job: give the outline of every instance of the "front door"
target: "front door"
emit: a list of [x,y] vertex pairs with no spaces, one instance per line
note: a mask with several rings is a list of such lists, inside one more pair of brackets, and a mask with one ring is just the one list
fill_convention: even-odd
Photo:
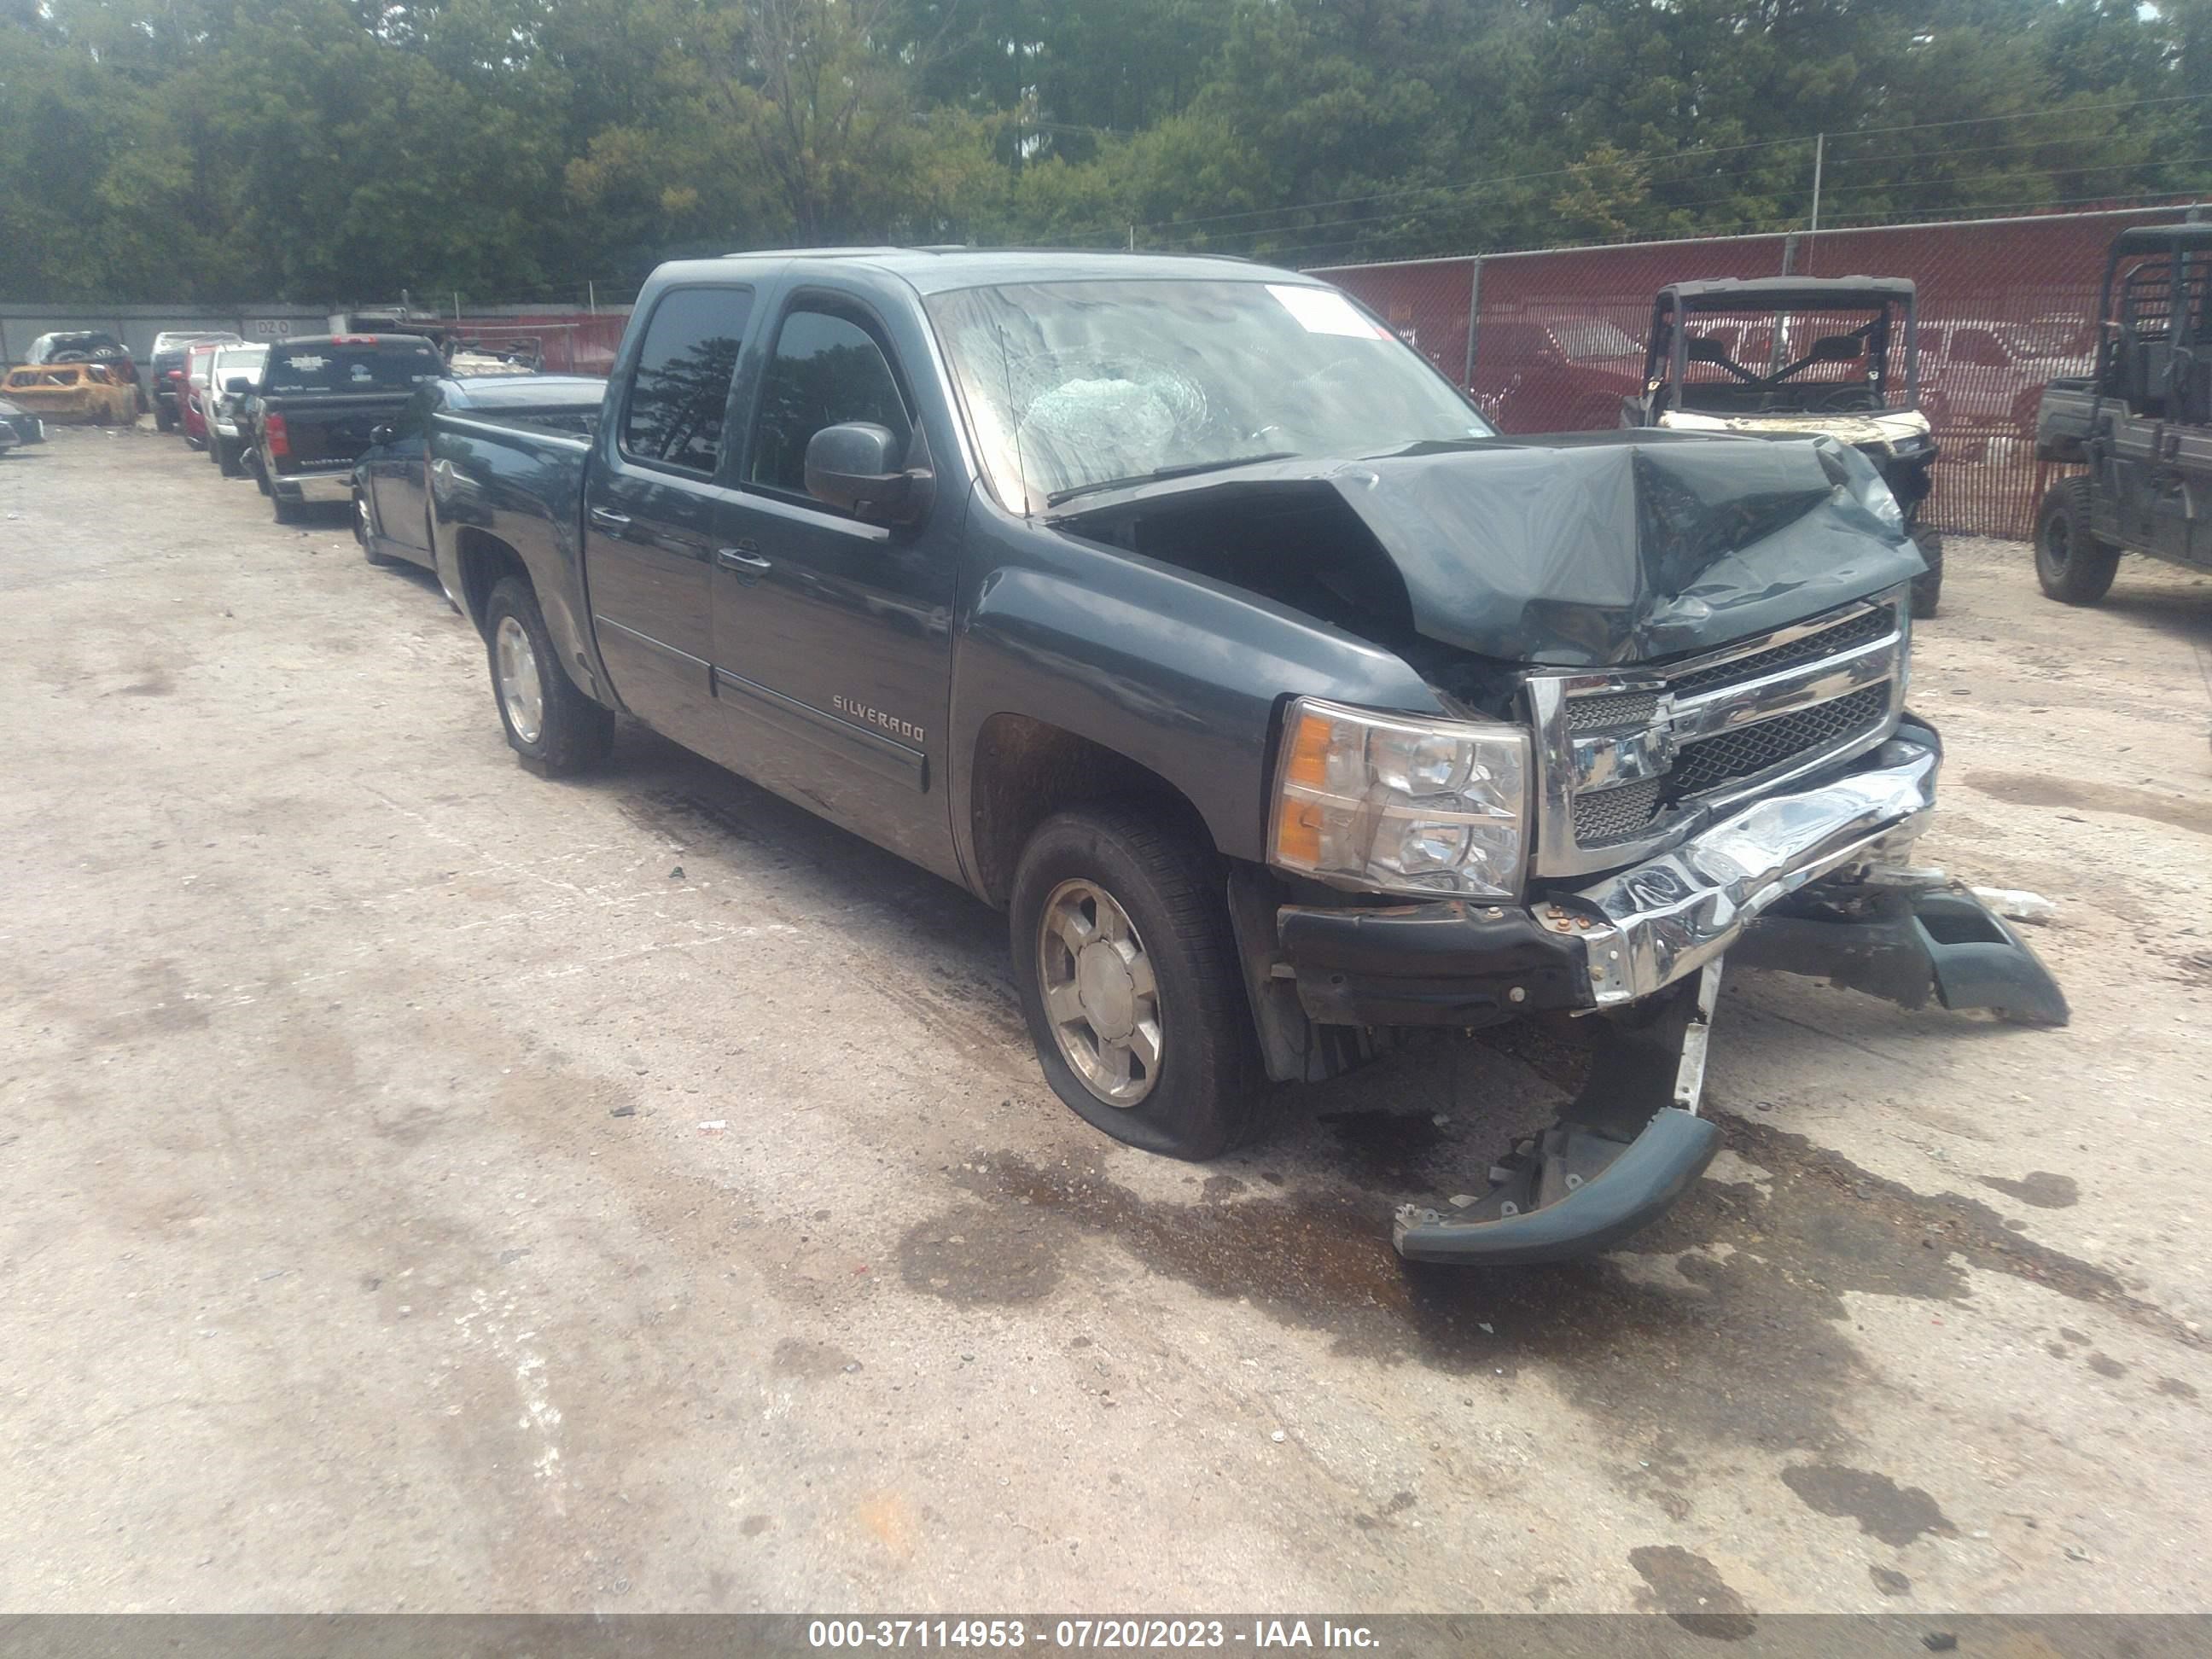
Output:
[[445,402],[442,386],[434,381],[419,386],[392,423],[392,441],[370,451],[362,464],[365,487],[370,495],[373,522],[379,536],[418,564],[432,565],[425,495],[428,416]]
[[717,759],[727,758],[714,708],[711,677],[714,540],[726,409],[732,375],[742,349],[752,295],[745,288],[701,287],[670,289],[655,305],[611,434],[600,433],[586,503],[584,538],[588,594],[602,659],[624,706],[663,734]]
[[865,523],[807,495],[805,454],[813,434],[835,423],[868,421],[890,428],[914,464],[925,464],[930,441],[917,429],[915,400],[880,322],[851,301],[802,291],[785,308],[762,375],[738,487],[717,516],[713,646],[718,699],[750,775],[924,866],[956,877],[945,775],[957,544],[965,499],[942,489],[920,523],[898,528]]

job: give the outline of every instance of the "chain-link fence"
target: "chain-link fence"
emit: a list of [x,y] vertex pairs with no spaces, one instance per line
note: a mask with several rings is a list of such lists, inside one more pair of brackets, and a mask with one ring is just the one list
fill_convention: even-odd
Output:
[[1528,433],[1613,428],[1621,423],[1623,400],[1643,392],[1645,341],[1656,290],[1672,283],[1716,277],[1875,276],[1910,277],[1917,285],[1919,392],[1942,451],[1924,518],[1947,531],[2023,538],[2030,534],[2041,483],[2032,444],[2037,400],[2047,380],[2088,372],[2095,343],[2094,310],[2108,241],[2126,223],[2173,222],[2184,210],[2132,210],[1591,247],[1328,269],[1316,271],[1359,299],[1469,391],[1503,431]]

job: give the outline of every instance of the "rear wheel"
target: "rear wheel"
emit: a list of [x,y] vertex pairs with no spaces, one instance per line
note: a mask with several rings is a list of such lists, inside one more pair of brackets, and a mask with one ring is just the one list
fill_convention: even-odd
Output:
[[238,477],[245,471],[240,452],[240,441],[218,439],[216,457],[217,466],[224,477]]
[[2039,518],[2035,543],[2036,570],[2042,590],[2051,598],[2069,605],[2091,605],[2104,599],[2114,580],[2122,549],[2095,538],[2091,530],[2091,482],[2086,476],[2062,479],[2047,491]]
[[270,491],[274,519],[276,523],[288,526],[299,524],[305,517],[305,504],[303,501],[277,494],[273,489]]
[[173,431],[177,423],[175,416],[170,409],[157,404],[155,414],[157,431],[165,434]]
[[520,577],[509,576],[496,584],[484,611],[488,656],[495,697],[509,744],[526,768],[549,778],[582,773],[603,761],[611,750],[615,715],[578,689],[561,665],[531,586]]
[[1101,804],[1050,817],[1029,842],[1016,874],[1009,917],[1014,979],[1043,1073],[1057,1095],[1081,1117],[1115,1138],[1152,1152],[1194,1160],[1217,1156],[1249,1138],[1261,1121],[1266,1093],[1254,1027],[1227,914],[1221,860],[1194,834],[1164,824],[1158,809],[1131,804]]
[[1911,582],[1911,610],[1916,619],[1936,616],[1940,602],[1943,570],[1943,542],[1941,532],[1932,528],[1915,526],[1911,536],[1921,553],[1928,569]]

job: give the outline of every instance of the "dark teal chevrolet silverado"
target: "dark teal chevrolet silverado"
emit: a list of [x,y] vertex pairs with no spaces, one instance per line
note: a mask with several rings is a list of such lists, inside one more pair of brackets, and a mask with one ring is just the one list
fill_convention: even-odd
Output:
[[621,711],[1008,911],[1014,977],[1046,1079],[1070,1108],[1114,1137],[1176,1157],[1213,1156],[1254,1132],[1273,1083],[1325,1078],[1415,1032],[1589,1014],[1596,1041],[1589,1085],[1553,1127],[1499,1157],[1486,1196],[1462,1208],[1401,1207],[1393,1235],[1407,1256],[1486,1263],[1555,1260],[1605,1247],[1653,1218],[1694,1181],[1717,1146],[1698,1105],[1722,957],[1820,975],[1891,999],[2063,1021],[2059,991],[2005,924],[1907,855],[1934,803],[1939,740],[1905,706],[1915,550],[1892,496],[1864,459],[1838,444],[1626,432],[1500,439],[1461,392],[1336,290],[1299,275],[1231,261],[1117,255],[857,250],[750,255],[665,265],[645,287],[590,434],[558,432],[515,406],[431,414],[427,461],[435,568],[483,635],[506,738],[527,766],[559,776],[604,757]]

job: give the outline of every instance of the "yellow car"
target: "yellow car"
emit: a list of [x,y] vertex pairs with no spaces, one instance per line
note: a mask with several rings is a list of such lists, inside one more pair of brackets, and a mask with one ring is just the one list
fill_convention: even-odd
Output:
[[114,376],[106,366],[94,362],[21,367],[9,371],[0,383],[0,397],[46,420],[56,423],[130,424],[137,418],[137,388]]

